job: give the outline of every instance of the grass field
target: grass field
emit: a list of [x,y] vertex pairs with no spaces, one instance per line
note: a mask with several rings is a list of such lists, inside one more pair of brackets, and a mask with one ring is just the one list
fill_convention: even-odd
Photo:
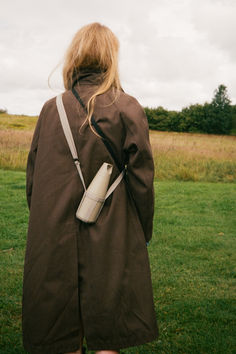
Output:
[[[236,183],[236,136],[183,133],[170,132],[150,131],[150,136],[155,164],[155,176],[158,180],[187,181],[221,182]],[[25,171],[27,156],[31,141],[33,132],[38,117],[16,116],[12,116],[5,114],[0,114],[0,168],[22,171]]]
[[[235,185],[231,183],[215,183],[168,181],[155,181],[156,202],[153,237],[148,248],[151,266],[155,306],[160,332],[160,336],[158,340],[139,347],[130,348],[122,351],[126,354],[140,354],[165,353],[169,354],[184,353],[194,354],[207,353],[228,354],[235,353],[236,344],[235,339],[236,318],[235,301],[235,280],[236,276],[235,261],[236,250],[235,241],[236,228],[235,217],[235,210],[236,192]],[[1,199],[0,210],[0,255],[1,269],[0,276],[1,316],[0,353],[7,354],[24,353],[21,342],[21,301],[23,261],[27,230],[28,212],[25,196],[25,172],[0,170],[0,195]]]

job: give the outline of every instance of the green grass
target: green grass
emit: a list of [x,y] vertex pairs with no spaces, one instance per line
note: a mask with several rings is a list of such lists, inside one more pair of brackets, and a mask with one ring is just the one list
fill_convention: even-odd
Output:
[[5,113],[1,113],[3,114],[0,114],[0,129],[2,130],[6,129],[23,130],[33,130],[37,121],[38,117],[38,116],[17,115],[13,115]]
[[[236,271],[234,267],[235,263],[235,236],[236,232],[235,213],[236,190],[234,184],[167,181],[155,181],[156,203],[153,237],[148,248],[150,258],[155,306],[160,332],[160,336],[157,340],[142,346],[121,350],[126,354],[166,353],[170,354],[181,353],[215,353],[224,354],[235,353],[234,349],[236,345],[234,338],[236,313],[234,305]],[[0,170],[0,194],[1,198],[0,223],[0,252],[1,270],[0,275],[1,319],[0,353],[24,353],[21,341],[21,301],[23,261],[28,219],[28,214],[25,193],[25,172],[20,172]]]

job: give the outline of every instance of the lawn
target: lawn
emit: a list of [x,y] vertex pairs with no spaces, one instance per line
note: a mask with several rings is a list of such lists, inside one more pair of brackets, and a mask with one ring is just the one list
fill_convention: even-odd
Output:
[[[156,313],[159,325],[160,337],[155,341],[142,346],[125,349],[122,353],[129,354],[166,353],[170,354],[181,353],[213,353],[226,354],[235,353],[236,344],[235,339],[236,318],[235,301],[235,280],[236,276],[235,263],[236,248],[235,243],[236,228],[235,215],[236,194],[235,183],[218,183],[170,181],[155,180],[155,187],[156,202],[153,237],[148,248],[150,259]],[[0,353],[7,354],[24,353],[21,340],[21,303],[23,263],[27,229],[28,213],[25,195],[25,172],[0,170],[0,255],[1,269],[0,276],[1,316]]]

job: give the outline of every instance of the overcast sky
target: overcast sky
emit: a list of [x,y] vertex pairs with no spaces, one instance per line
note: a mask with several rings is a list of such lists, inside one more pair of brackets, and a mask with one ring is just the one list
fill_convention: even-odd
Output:
[[[81,26],[95,21],[108,25],[120,40],[120,73],[122,85],[125,91],[138,99],[142,105],[152,107],[163,106],[164,108],[180,110],[189,104],[211,102],[214,90],[222,83],[226,85],[232,102],[236,104],[236,45],[235,41],[236,25],[236,0],[115,0],[83,0],[1,0],[0,23],[0,108],[5,108],[11,113],[38,115],[45,101],[63,91],[61,73],[63,56],[74,34]],[[51,83],[53,90],[49,88],[47,82],[49,74],[59,63],[58,67],[52,76]]]

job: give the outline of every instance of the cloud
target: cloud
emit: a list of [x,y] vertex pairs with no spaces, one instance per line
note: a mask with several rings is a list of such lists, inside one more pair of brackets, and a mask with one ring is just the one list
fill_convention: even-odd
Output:
[[0,15],[0,107],[6,107],[10,113],[38,114],[44,102],[55,95],[63,89],[61,71],[61,64],[51,78],[54,90],[48,89],[47,82],[49,74],[61,60],[74,34],[81,26],[91,22],[97,21],[109,26],[120,39],[120,73],[123,86],[126,92],[138,98],[141,104],[152,106],[163,106],[169,109],[179,109],[191,103],[202,102],[211,99],[215,88],[223,82],[228,88],[231,99],[235,102],[236,96],[236,70],[234,36],[236,31],[234,17],[236,2],[232,0],[148,0],[141,2],[130,0],[111,1],[107,0],[80,2],[76,0],[57,0],[34,2],[27,0],[18,1],[14,0],[5,3]]
[[203,2],[201,6],[197,6],[195,2],[192,8],[192,16],[194,25],[197,31],[205,35],[209,42],[210,43],[220,50],[229,55],[231,60],[234,61],[236,60],[236,49],[235,42],[236,24],[235,17],[236,9],[236,5],[235,1],[231,0],[215,1],[209,1]]

